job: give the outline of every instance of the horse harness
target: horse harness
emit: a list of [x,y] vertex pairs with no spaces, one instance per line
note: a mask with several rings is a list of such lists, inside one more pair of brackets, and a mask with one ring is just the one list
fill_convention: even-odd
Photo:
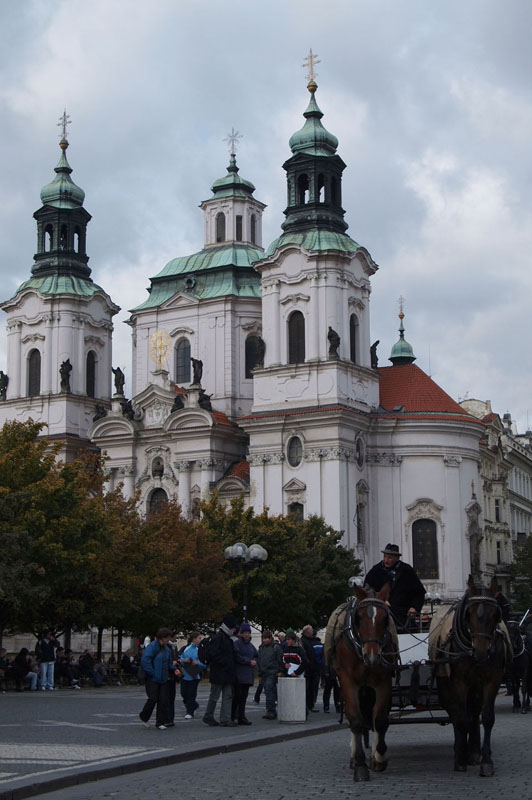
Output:
[[[488,656],[494,655],[497,638],[505,635],[498,626],[502,617],[500,607],[495,599],[489,596],[477,595],[469,596],[465,595],[458,604],[453,618],[451,635],[459,651],[457,654],[449,654],[457,658],[474,657],[473,642],[473,638],[485,638],[490,640],[490,644],[488,650]],[[477,615],[480,619],[484,612],[484,604],[496,607],[498,612],[497,624],[492,633],[488,633],[480,632],[472,633],[470,628],[465,622],[465,616],[472,606],[478,602]]]
[[[380,646],[379,661],[382,666],[394,667],[396,652],[384,653],[384,647],[392,642],[392,637],[389,628],[388,621],[390,614],[389,608],[385,602],[377,598],[369,597],[359,601],[354,595],[348,601],[344,625],[341,633],[360,659],[364,661],[364,656],[363,649],[366,644],[375,643]],[[387,616],[386,627],[382,638],[371,637],[364,639],[360,636],[358,625],[356,625],[356,616],[358,612],[369,606],[376,606],[383,609]]]

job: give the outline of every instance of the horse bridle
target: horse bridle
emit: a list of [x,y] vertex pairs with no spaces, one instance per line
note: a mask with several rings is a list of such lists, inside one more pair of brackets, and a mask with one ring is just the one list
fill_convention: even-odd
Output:
[[[366,644],[375,643],[380,646],[379,660],[382,665],[389,666],[393,666],[394,661],[388,660],[387,655],[383,653],[383,647],[391,641],[391,635],[389,630],[390,608],[386,603],[378,598],[369,597],[359,600],[353,596],[349,601],[346,617],[346,623],[344,632],[349,642],[356,652],[359,657],[364,661],[364,647]],[[372,637],[365,639],[361,638],[358,626],[354,625],[356,615],[360,609],[370,605],[377,606],[385,611],[387,618],[387,623],[383,638]],[[389,658],[393,658],[392,653]]]
[[453,631],[455,640],[463,653],[469,656],[473,656],[474,651],[472,645],[474,638],[485,638],[489,640],[490,644],[488,650],[488,656],[494,652],[494,645],[496,637],[502,632],[496,627],[492,633],[477,632],[473,633],[468,625],[463,625],[463,619],[473,604],[482,603],[496,607],[498,611],[497,625],[501,620],[502,616],[500,607],[495,598],[481,595],[474,595],[463,599],[454,617],[453,624]]

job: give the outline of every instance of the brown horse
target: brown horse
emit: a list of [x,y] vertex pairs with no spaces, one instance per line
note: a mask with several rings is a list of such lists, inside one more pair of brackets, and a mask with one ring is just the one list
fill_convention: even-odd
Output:
[[[444,614],[434,615],[429,636],[429,656],[436,664],[437,683],[440,703],[447,710],[454,729],[454,767],[456,771],[466,771],[468,764],[480,764],[480,775],[490,777],[495,773],[491,753],[491,734],[495,719],[494,704],[507,662],[512,657],[511,648],[506,629],[501,623],[501,612],[496,600],[497,582],[494,577],[488,590],[474,583],[473,578],[469,575],[468,588],[462,599]],[[480,719],[484,730],[484,738],[481,746]]]
[[[370,730],[374,731],[375,737],[370,766],[374,771],[383,771],[387,765],[385,735],[387,731],[392,689],[392,677],[397,655],[397,641],[392,633],[393,625],[387,603],[390,587],[388,583],[378,594],[371,590],[354,587],[354,595],[346,606],[334,612],[329,623],[328,630],[330,660],[339,680],[345,711],[351,730],[351,766],[354,770],[354,781],[369,781],[369,774],[364,748]],[[339,631],[337,636],[331,629],[331,623]]]

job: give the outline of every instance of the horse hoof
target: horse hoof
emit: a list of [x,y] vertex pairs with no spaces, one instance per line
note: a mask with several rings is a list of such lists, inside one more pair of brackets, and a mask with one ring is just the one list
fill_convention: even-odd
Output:
[[370,767],[372,771],[377,772],[382,772],[386,770],[388,763],[387,761],[378,761],[372,758],[370,762]]
[[481,762],[481,758],[480,754],[470,754],[467,764],[473,766],[479,765]]
[[356,766],[354,773],[354,781],[357,782],[369,781],[370,779],[369,771],[367,766]]
[[479,774],[482,777],[492,777],[494,774],[494,768],[493,764],[484,763],[480,765],[480,769]]

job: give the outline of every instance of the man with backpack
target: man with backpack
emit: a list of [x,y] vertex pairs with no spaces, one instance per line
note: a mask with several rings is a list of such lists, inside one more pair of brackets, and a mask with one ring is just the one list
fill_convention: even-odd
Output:
[[[238,626],[237,621],[233,614],[226,614],[216,635],[210,640],[206,662],[209,666],[211,689],[204,716],[202,721],[211,726],[233,727],[239,723],[231,721],[231,709],[233,693],[233,688],[236,678],[236,668],[235,653],[233,643],[233,637]],[[217,702],[221,694],[222,699],[220,710],[220,721],[218,722],[214,717]],[[202,660],[205,661],[205,655]]]

